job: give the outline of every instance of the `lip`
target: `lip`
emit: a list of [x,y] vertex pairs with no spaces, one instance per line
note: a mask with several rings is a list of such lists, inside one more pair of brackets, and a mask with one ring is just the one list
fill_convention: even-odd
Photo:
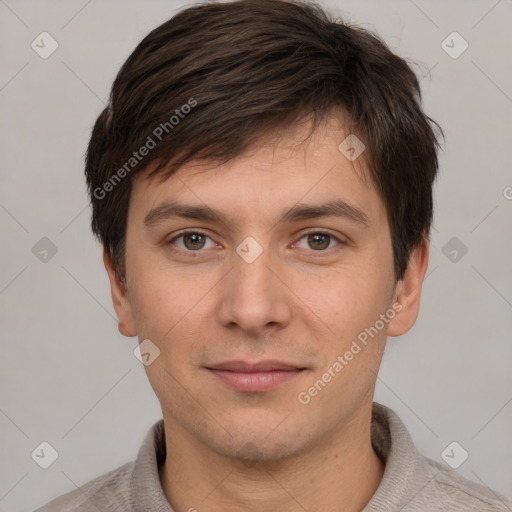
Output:
[[253,363],[240,360],[234,360],[221,363],[208,367],[208,369],[219,370],[225,370],[229,371],[247,373],[259,372],[280,371],[278,370],[286,371],[303,369],[303,367],[275,360],[265,360]]
[[226,384],[240,391],[247,392],[262,392],[269,391],[301,374],[306,369],[291,364],[273,360],[269,360],[252,363],[241,361],[232,361],[226,362],[206,368],[212,373],[219,378]]

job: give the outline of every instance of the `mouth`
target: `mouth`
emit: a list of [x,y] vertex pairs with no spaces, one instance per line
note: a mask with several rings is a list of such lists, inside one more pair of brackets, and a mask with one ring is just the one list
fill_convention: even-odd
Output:
[[241,361],[231,361],[205,368],[208,370],[225,384],[239,391],[255,393],[269,391],[275,388],[281,384],[295,378],[304,372],[306,368],[274,360],[252,363]]

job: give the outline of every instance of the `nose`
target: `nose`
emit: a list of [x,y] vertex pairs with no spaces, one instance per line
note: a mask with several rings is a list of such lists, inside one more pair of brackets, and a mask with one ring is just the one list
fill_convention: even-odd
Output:
[[235,326],[244,331],[247,336],[260,337],[268,333],[268,329],[279,330],[289,324],[291,316],[290,292],[279,274],[279,265],[271,256],[270,251],[265,250],[254,261],[249,262],[235,253],[233,257],[233,268],[225,277],[217,310],[218,319],[223,326],[233,329]]

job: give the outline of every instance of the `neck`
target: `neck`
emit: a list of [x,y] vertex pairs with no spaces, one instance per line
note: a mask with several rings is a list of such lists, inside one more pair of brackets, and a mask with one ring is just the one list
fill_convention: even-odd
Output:
[[326,512],[360,512],[372,497],[380,483],[384,470],[384,465],[373,449],[371,442],[371,404],[358,412],[343,430],[334,432],[319,445],[296,457],[282,461],[269,463],[256,462],[252,465],[222,456],[190,437],[170,418],[164,418],[167,452],[168,456],[160,469],[160,478],[164,493],[176,512],[222,512],[228,509],[244,512],[272,512],[278,509],[282,512],[295,512],[299,510],[322,510]]

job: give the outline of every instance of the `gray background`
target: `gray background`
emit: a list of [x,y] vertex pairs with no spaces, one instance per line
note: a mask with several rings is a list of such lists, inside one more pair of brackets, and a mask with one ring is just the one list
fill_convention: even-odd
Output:
[[[92,125],[108,97],[109,88],[119,68],[141,38],[185,4],[177,1],[46,1],[0,0],[0,50],[1,167],[0,218],[3,252],[0,279],[1,348],[0,367],[0,510],[28,511],[134,458],[147,429],[162,415],[142,366],[132,353],[137,341],[119,335],[99,245],[90,234],[88,205],[83,176],[83,156]],[[435,195],[436,212],[429,273],[424,285],[421,315],[408,335],[389,341],[377,387],[376,399],[398,411],[421,452],[442,463],[441,452],[454,440],[466,449],[470,457],[457,469],[465,476],[512,497],[512,269],[512,199],[511,150],[512,99],[511,40],[512,2],[508,0],[450,1],[346,1],[322,2],[337,14],[380,33],[394,50],[418,63],[427,112],[442,125],[447,133]],[[59,458],[45,471],[32,460],[31,452],[44,440],[58,450]],[[42,31],[48,31],[60,46],[48,59],[42,59],[30,46]],[[470,44],[456,60],[447,54],[440,43],[455,30]],[[42,262],[31,250],[42,237],[48,237],[59,251]],[[448,44],[460,49],[460,39]],[[469,250],[463,256],[461,243]]]

